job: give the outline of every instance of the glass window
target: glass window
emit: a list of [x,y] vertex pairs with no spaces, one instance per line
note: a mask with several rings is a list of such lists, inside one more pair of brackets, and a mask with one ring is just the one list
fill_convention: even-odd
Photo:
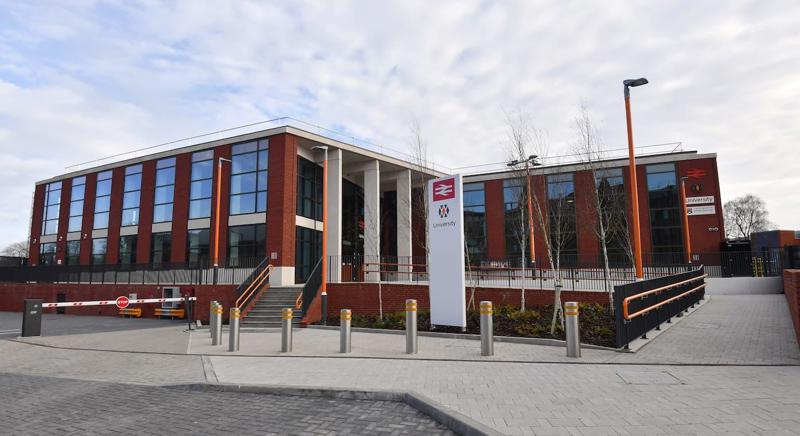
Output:
[[127,235],[120,237],[119,254],[119,264],[134,264],[136,260],[137,235]]
[[154,197],[153,223],[167,222],[171,222],[172,218],[174,195],[175,171],[175,158],[160,159],[157,163],[155,192]]
[[171,232],[166,232],[162,233],[154,233],[151,247],[150,262],[155,266],[166,264],[171,261]]
[[678,188],[676,171],[674,163],[648,165],[646,169],[651,233],[654,254],[653,262],[657,264],[678,262],[682,262],[682,254],[683,250],[680,195]]
[[[318,220],[322,220],[322,168],[314,163],[303,158],[298,158],[297,204],[296,209],[296,214],[308,218]],[[263,172],[264,184],[264,189],[266,189],[266,172]],[[261,189],[261,184],[259,180],[259,189]]]
[[45,185],[45,190],[43,216],[42,235],[49,235],[58,233],[59,213],[60,215],[61,182],[56,182]]
[[92,264],[104,264],[105,262],[107,250],[107,238],[97,238],[92,240]]
[[188,230],[187,247],[187,261],[194,264],[198,263],[202,264],[207,262],[209,257],[209,229]]
[[[97,179],[95,198],[94,220],[93,225],[93,229],[103,229],[108,228],[109,220],[108,213],[110,209],[110,200],[112,184],[112,171],[105,171],[98,174]],[[105,257],[105,252],[103,255],[103,260]]]
[[527,247],[529,239],[529,233],[527,207],[527,184],[523,178],[521,179],[508,179],[503,182],[505,236],[506,256],[520,257],[523,246]]
[[78,265],[80,261],[80,240],[73,240],[71,241],[67,241],[67,245],[66,247],[67,251],[66,256],[66,265]]
[[189,215],[189,219],[206,218],[211,216],[212,181],[213,179],[213,150],[198,152],[192,155],[191,177]]
[[[230,215],[233,215],[266,211],[266,184],[267,170],[266,165],[268,149],[268,143],[266,139],[233,145],[232,150],[230,204]],[[264,166],[258,165],[261,160]]]
[[300,226],[296,226],[296,246],[295,269],[295,283],[305,283],[308,279],[313,269],[321,257],[321,240],[322,232]]
[[254,224],[256,225],[235,226],[229,228],[228,243],[228,266],[241,266],[256,265],[264,258],[266,253],[265,238],[265,230],[266,226],[263,224]]
[[139,212],[142,170],[142,164],[130,166],[125,169],[125,176],[121,225],[124,226],[131,226],[139,224]]
[[55,256],[56,254],[56,243],[44,243],[40,245],[40,265],[56,265],[56,260]]
[[464,223],[465,241],[470,264],[479,264],[486,257],[486,225],[485,198],[484,183],[468,183],[463,185]]
[[549,236],[554,258],[558,254],[560,266],[571,266],[577,264],[577,234],[575,196],[574,173],[547,176]]
[[[615,267],[631,266],[631,252],[627,218],[626,197],[622,167],[594,171],[596,190],[596,200],[600,210],[605,237],[606,251],[608,255],[609,265]],[[604,263],[602,248],[600,253],[600,261]],[[598,219],[597,223],[598,229],[601,223]]]

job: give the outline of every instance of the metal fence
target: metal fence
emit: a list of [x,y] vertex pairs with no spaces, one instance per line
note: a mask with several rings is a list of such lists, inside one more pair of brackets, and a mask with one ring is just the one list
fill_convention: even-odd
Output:
[[651,329],[660,329],[661,324],[671,322],[671,317],[682,316],[683,311],[697,303],[704,298],[705,288],[704,280],[707,275],[704,269],[701,265],[699,268],[669,276],[615,286],[614,291],[614,297],[617,343],[617,347],[627,347],[630,342],[646,335]]
[[75,265],[17,266],[0,268],[0,282],[16,282],[20,283],[31,282],[96,284],[140,284],[175,285],[241,284],[264,258],[237,258],[222,261],[217,269],[211,266],[207,260],[197,262],[102,265]]
[[[604,268],[594,267],[562,267],[558,269],[531,267],[521,268],[519,259],[513,258],[482,259],[478,264],[465,263],[465,286],[470,287],[553,289],[557,283],[561,284],[563,290],[609,290],[615,285],[627,283],[635,280],[635,272],[633,268],[610,268],[607,272]],[[427,263],[425,257],[369,256],[330,256],[328,260],[330,282],[383,282],[428,283]],[[687,271],[690,267],[684,263],[672,265],[650,266],[644,268],[644,278],[661,277]]]

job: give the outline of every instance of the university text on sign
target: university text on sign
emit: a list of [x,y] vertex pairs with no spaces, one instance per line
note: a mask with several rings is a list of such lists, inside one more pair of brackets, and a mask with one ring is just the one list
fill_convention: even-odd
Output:
[[429,287],[431,324],[466,327],[466,312],[464,266],[464,231],[462,195],[462,179],[460,175],[428,181],[429,196],[428,229],[430,246],[429,259]]
[[714,196],[698,196],[694,197],[686,197],[686,204],[690,206],[692,205],[709,204],[714,204]]

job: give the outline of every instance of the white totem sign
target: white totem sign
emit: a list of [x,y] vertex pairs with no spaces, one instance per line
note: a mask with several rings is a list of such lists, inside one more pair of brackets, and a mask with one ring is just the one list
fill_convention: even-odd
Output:
[[464,227],[462,181],[461,174],[428,181],[428,203],[429,269],[430,316],[432,325],[440,325],[466,327],[464,236]]

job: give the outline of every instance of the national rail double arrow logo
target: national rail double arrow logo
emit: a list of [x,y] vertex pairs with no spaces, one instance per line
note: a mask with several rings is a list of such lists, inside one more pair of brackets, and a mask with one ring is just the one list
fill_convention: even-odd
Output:
[[439,213],[440,218],[444,218],[448,217],[449,213],[449,208],[447,204],[444,204],[439,207],[438,215]]

